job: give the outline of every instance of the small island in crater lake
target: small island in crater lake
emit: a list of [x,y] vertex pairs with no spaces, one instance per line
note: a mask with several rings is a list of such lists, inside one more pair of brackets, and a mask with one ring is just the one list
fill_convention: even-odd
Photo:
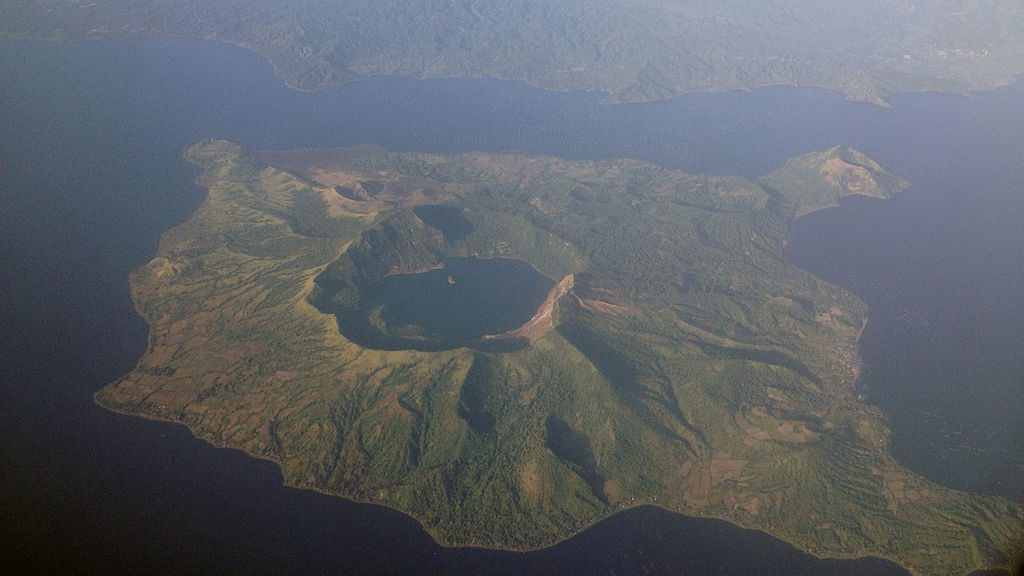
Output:
[[689,516],[717,518],[771,534],[815,555],[840,558],[875,556],[893,560],[916,574],[959,573],[1010,565],[1019,551],[1024,513],[1005,499],[958,492],[936,485],[900,466],[887,452],[889,430],[881,410],[856,399],[857,339],[866,322],[866,306],[857,297],[786,262],[784,248],[793,219],[855,193],[885,198],[909,185],[856,150],[840,147],[799,157],[762,179],[687,174],[634,160],[569,161],[534,154],[394,154],[376,147],[253,152],[228,141],[206,140],[186,151],[209,195],[189,220],[164,234],[156,257],[130,276],[134,303],[151,328],[147,350],[134,371],[97,393],[97,402],[116,411],[183,423],[201,439],[277,462],[287,484],[389,506],[415,517],[440,543],[524,550],[549,546],[624,508],[650,503]]

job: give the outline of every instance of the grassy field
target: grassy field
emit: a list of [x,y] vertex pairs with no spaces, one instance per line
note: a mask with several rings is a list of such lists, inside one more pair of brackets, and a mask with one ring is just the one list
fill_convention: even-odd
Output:
[[[854,150],[840,148],[800,157],[761,182],[731,177],[690,175],[631,160],[581,162],[514,154],[398,154],[375,148],[254,153],[232,143],[210,140],[191,147],[186,156],[201,167],[209,197],[188,221],[164,234],[157,256],[130,277],[136,307],[152,328],[148,349],[133,372],[97,393],[97,402],[114,410],[184,423],[200,438],[276,461],[288,484],[390,506],[414,516],[441,544],[525,549],[548,546],[626,507],[650,503],[687,515],[718,518],[770,533],[816,555],[845,558],[869,555],[892,559],[917,574],[964,574],[975,569],[1006,566],[1018,554],[1024,523],[1019,506],[1005,500],[951,491],[902,469],[886,451],[889,433],[881,411],[856,399],[856,340],[866,320],[866,306],[854,296],[785,262],[783,248],[792,219],[852,192],[886,197],[907,185]],[[565,279],[542,308],[551,324],[526,346],[505,353],[465,347],[434,352],[361,348],[341,335],[346,311],[360,311],[360,290],[388,274],[427,269],[460,254],[524,259],[553,280]]]

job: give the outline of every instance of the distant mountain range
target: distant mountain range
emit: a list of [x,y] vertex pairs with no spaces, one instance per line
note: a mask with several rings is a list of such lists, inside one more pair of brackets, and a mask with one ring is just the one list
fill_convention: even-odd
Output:
[[749,89],[770,85],[816,86],[840,91],[851,98],[883,104],[890,94],[917,91],[958,92],[1004,85],[1024,71],[1024,4],[1017,0],[424,0],[415,2],[386,0],[9,0],[0,6],[0,35],[70,38],[135,34],[180,35],[214,39],[244,46],[266,56],[287,84],[308,90],[373,74],[397,74],[415,77],[493,77],[522,80],[549,90],[605,90],[612,101],[656,100],[685,92]]

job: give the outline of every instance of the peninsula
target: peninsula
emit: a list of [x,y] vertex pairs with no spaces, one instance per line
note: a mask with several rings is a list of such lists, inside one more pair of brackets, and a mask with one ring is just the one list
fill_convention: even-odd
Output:
[[785,0],[730,2],[715,0],[442,0],[412,3],[402,0],[173,0],[10,0],[0,5],[0,35],[69,38],[124,36],[173,36],[211,39],[243,46],[265,56],[286,84],[310,90],[374,74],[395,74],[419,78],[484,77],[520,80],[545,89],[603,91],[615,102],[663,99],[681,93],[750,89],[774,85],[813,86],[836,90],[854,99],[884,104],[891,94],[920,91],[966,92],[1005,85],[1024,72],[1024,13],[1018,0],[913,0],[865,3],[861,0]]

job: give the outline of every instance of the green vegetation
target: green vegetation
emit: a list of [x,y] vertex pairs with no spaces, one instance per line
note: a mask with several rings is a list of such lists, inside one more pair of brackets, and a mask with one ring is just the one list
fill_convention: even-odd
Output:
[[888,172],[862,153],[845,147],[836,147],[826,151],[808,154],[789,160],[781,169],[761,179],[765,185],[779,192],[782,200],[794,206],[797,217],[817,210],[838,206],[840,197],[852,195],[863,195],[885,200],[908,187],[910,182]]
[[126,34],[184,35],[221,40],[250,48],[268,57],[283,80],[296,87],[315,88],[371,74],[399,74],[417,77],[484,76],[523,80],[548,89],[605,90],[614,101],[656,100],[682,92],[746,89],[769,85],[818,86],[838,90],[853,98],[881,102],[891,93],[927,90],[956,92],[1004,85],[1024,71],[1024,10],[1018,0],[917,0],[865,2],[858,0],[426,0],[412,3],[401,0],[88,0],[12,0],[0,5],[0,33],[75,37]]
[[[793,216],[819,206],[836,171],[819,169],[835,157],[871,181],[903,184],[854,151],[839,149],[797,160],[769,179],[774,190],[741,178],[689,175],[631,160],[580,162],[514,154],[403,155],[374,148],[253,153],[225,141],[205,141],[188,150],[188,158],[201,166],[209,195],[192,219],[164,234],[157,257],[130,277],[135,304],[152,329],[148,349],[135,371],[97,393],[97,402],[116,410],[184,423],[199,437],[278,462],[289,484],[394,507],[415,517],[443,544],[528,549],[550,545],[623,508],[645,503],[767,531],[815,554],[834,557],[878,556],[892,559],[918,574],[953,574],[1009,565],[1024,527],[1020,507],[1002,499],[954,492],[902,469],[886,452],[888,432],[881,412],[855,399],[856,340],[865,320],[865,305],[855,297],[785,262],[782,249]],[[394,271],[419,270],[457,253],[521,257],[552,278],[575,277],[553,293],[552,328],[515,352],[460,349],[433,352],[364,349],[341,336],[335,316],[318,311],[313,300],[346,301],[362,283]]]

